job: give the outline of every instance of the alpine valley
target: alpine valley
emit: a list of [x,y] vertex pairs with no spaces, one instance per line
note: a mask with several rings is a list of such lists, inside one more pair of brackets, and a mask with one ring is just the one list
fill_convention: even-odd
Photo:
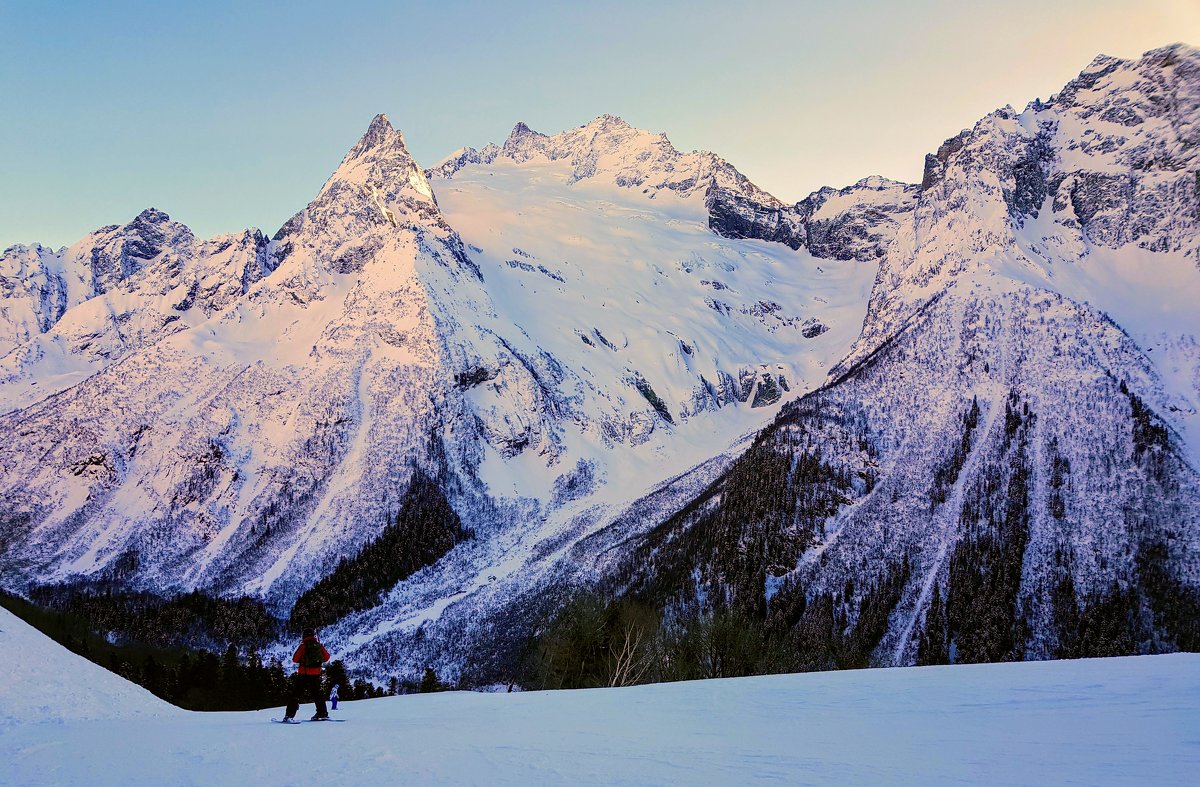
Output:
[[[571,638],[592,636],[611,683],[664,673],[628,664],[656,647],[696,657],[675,678],[843,667],[1016,660],[1200,650],[1200,50],[1175,44],[1130,61],[1100,56],[1050,100],[996,110],[928,155],[920,185],[871,177],[788,204],[761,190],[716,154],[678,151],[668,139],[609,116],[549,137],[519,123],[504,144],[463,149],[429,170],[416,163],[387,117],[378,115],[313,200],[270,238],[256,229],[205,240],[155,208],[61,249],[12,246],[0,258],[0,587],[76,611],[118,597],[152,608],[201,598],[259,612],[275,625],[261,645],[278,656],[294,627],[311,623],[348,666],[371,678],[418,678],[426,666],[466,686],[505,682],[571,684],[551,662]],[[181,625],[168,631],[177,641],[218,636]]]

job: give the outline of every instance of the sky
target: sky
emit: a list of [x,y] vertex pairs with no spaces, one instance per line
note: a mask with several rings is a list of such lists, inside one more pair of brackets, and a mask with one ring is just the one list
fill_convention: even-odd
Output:
[[157,206],[205,237],[255,226],[270,234],[311,199],[376,113],[387,112],[419,162],[430,167],[460,147],[503,141],[518,120],[546,134],[574,127],[607,112],[670,138],[677,148],[713,150],[778,197],[794,202],[823,185],[844,186],[870,174],[919,181],[924,154],[995,108],[1049,97],[1100,53],[1129,58],[1176,40],[1200,46],[1200,0],[1008,0],[996,3],[932,0],[707,2],[338,2],[48,2],[0,0],[0,248],[16,243],[69,244],[102,225],[126,222],[147,206]]

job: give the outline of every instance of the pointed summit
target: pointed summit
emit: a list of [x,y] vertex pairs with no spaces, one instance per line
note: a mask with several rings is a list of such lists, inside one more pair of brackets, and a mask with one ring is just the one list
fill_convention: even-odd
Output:
[[370,225],[398,227],[407,217],[416,216],[418,221],[441,222],[436,201],[425,174],[408,151],[402,133],[393,127],[387,115],[380,113],[375,116],[364,134],[349,150],[338,167],[327,180],[321,190],[308,206],[289,219],[274,235],[274,240],[296,235],[311,225],[323,226],[331,215],[340,221],[347,215]]
[[585,126],[589,128],[610,129],[633,128],[630,124],[622,118],[618,116],[606,113],[599,116]]
[[532,129],[523,122],[518,122],[501,149],[505,155],[519,162],[525,161],[535,156],[543,153],[548,137]]
[[547,139],[546,135],[540,133],[534,130],[523,122],[518,122],[515,126],[505,142],[503,147],[510,150],[529,145],[536,145],[542,140]]
[[408,156],[408,152],[404,142],[403,135],[393,127],[387,115],[380,113],[375,116],[364,134],[348,153],[346,157],[346,161],[363,157],[368,152],[381,149]]
[[421,201],[433,202],[433,196],[424,174],[407,149],[402,132],[394,128],[386,114],[380,113],[373,118],[367,130],[347,154],[326,185],[326,192],[334,182],[346,182],[363,186],[373,193],[377,192],[388,199],[398,198],[402,193],[416,192],[415,196]]
[[141,212],[133,219],[131,223],[151,223],[156,224],[166,222],[171,220],[168,214],[154,207],[148,207]]
[[543,136],[532,129],[526,124],[523,122],[518,122],[514,127],[509,137],[511,139],[527,135],[530,135]]

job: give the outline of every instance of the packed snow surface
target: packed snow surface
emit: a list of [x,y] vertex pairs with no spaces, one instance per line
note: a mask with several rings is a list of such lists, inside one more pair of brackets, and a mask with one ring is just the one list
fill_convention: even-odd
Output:
[[288,726],[267,723],[280,709],[235,713],[186,713],[158,703],[143,691],[65,651],[0,610],[0,646],[11,660],[0,681],[0,781],[13,784],[294,783],[347,784],[608,784],[623,783],[736,784],[766,780],[790,783],[1192,783],[1200,758],[1200,654],[1182,654],[1112,659],[816,673],[653,685],[627,689],[496,694],[455,692],[346,703],[333,714],[349,723]]
[[[58,725],[67,722],[137,718],[184,717],[185,712],[156,697],[144,689],[61,647],[6,610],[0,608],[0,649],[9,656],[10,666],[0,672],[0,740],[15,726],[33,722]],[[0,772],[0,783],[9,782],[9,777]]]

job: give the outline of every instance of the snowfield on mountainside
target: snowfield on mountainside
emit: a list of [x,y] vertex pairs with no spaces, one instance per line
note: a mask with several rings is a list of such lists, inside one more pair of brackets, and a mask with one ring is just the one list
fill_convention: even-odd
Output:
[[932,784],[978,782],[1017,784],[1145,782],[1166,785],[1192,783],[1200,758],[1200,654],[1034,663],[875,670],[685,682],[632,688],[548,692],[423,694],[345,703],[333,714],[346,724],[271,725],[282,709],[232,713],[181,712],[65,650],[0,609],[0,648],[11,657],[0,683],[0,781],[16,784],[296,784],[702,784],[787,783]]

